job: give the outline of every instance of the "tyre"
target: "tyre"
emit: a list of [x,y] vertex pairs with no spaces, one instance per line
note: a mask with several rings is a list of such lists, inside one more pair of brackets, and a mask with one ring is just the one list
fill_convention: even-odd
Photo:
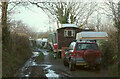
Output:
[[71,61],[70,59],[69,66],[70,71],[75,71],[75,66]]

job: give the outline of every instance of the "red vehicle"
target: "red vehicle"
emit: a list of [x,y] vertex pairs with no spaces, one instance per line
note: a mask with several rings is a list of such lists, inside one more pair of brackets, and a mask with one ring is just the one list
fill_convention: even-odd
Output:
[[76,69],[74,68],[77,66],[86,66],[99,68],[99,67],[101,63],[101,52],[96,42],[89,42],[91,41],[87,42],[89,41],[84,42],[80,41],[81,42],[72,42],[69,47],[70,48],[66,51],[63,61],[65,66],[69,65],[69,68],[71,71]]

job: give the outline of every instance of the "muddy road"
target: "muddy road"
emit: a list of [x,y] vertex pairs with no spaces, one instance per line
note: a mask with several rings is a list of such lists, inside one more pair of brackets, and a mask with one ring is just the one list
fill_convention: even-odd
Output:
[[[37,51],[33,51],[33,54],[29,60],[28,58],[28,60],[21,69],[18,70],[14,76],[17,77],[29,77],[27,78],[32,77],[43,77],[47,79],[51,78],[55,77],[53,78],[61,79],[63,77],[110,77],[107,73],[107,71],[105,70],[98,70],[94,69],[84,68],[77,67],[76,70],[77,71],[70,71],[68,67],[64,66],[62,59],[51,59],[52,53],[47,51],[46,49],[38,49]],[[39,56],[41,52],[44,56],[44,60],[40,61],[37,61],[37,59]]]

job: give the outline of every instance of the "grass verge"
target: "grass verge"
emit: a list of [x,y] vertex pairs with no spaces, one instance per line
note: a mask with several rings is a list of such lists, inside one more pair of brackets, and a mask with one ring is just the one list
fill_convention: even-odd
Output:
[[12,39],[12,44],[11,42],[12,45],[10,46],[12,46],[10,50],[4,51],[6,50],[2,50],[2,77],[14,77],[14,75],[17,71],[17,70],[21,68],[27,60],[31,57],[32,53],[30,49],[30,44],[27,36],[22,36],[15,34],[17,35],[11,35]]
[[37,62],[40,62],[44,60],[44,56],[42,52],[39,52],[39,55],[37,59]]
[[[57,55],[59,54],[52,52],[54,51],[49,51],[51,61],[52,60],[61,61],[61,58]],[[56,58],[55,59],[54,54],[56,54]]]

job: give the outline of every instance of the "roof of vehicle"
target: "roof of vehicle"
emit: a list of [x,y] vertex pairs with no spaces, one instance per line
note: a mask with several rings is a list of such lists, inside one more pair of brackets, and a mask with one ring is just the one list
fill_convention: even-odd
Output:
[[105,32],[80,32],[81,36],[84,37],[108,37],[108,34]]
[[107,40],[108,39],[108,35],[107,32],[81,32],[77,33],[76,39],[78,40],[82,39],[86,40],[87,39],[94,39],[98,40],[103,39]]
[[[76,42],[74,42],[74,43],[96,43],[96,42],[90,42],[90,41],[76,41]],[[73,42],[72,43],[73,43]]]
[[88,42],[86,41],[82,42],[84,41],[80,41],[76,43],[97,43],[95,42]]

